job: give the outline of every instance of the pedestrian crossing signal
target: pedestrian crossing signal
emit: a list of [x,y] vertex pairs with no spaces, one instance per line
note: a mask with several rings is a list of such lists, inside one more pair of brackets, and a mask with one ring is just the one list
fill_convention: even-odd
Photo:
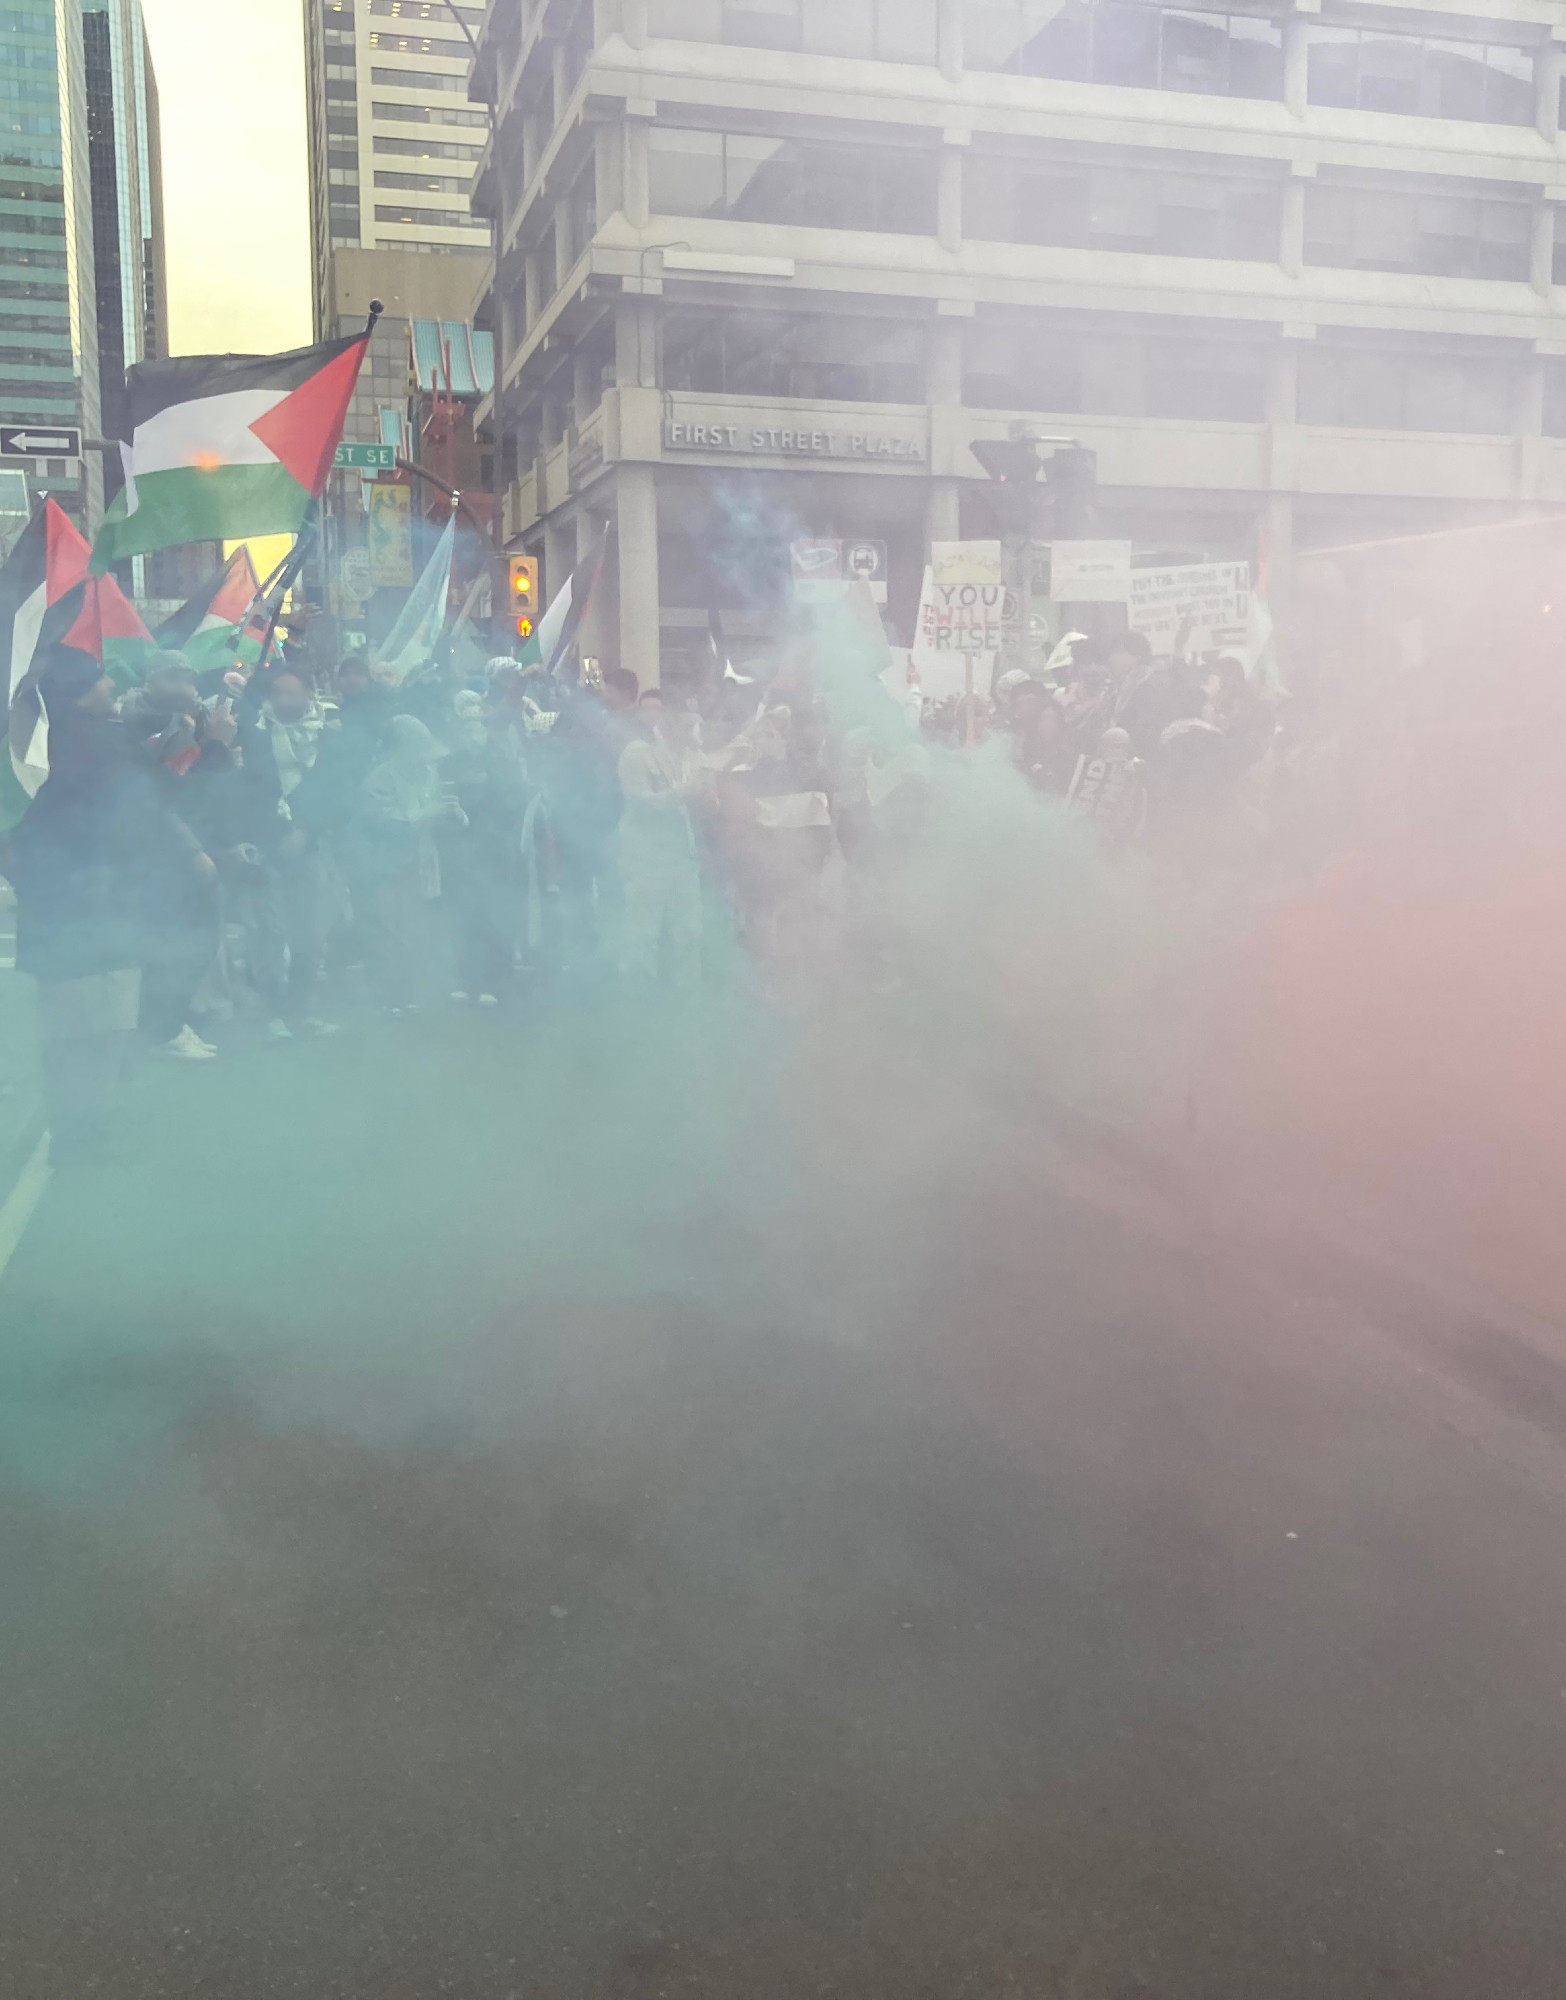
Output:
[[525,642],[532,637],[534,629],[534,621],[530,616],[523,615],[516,617],[515,626],[517,637]]

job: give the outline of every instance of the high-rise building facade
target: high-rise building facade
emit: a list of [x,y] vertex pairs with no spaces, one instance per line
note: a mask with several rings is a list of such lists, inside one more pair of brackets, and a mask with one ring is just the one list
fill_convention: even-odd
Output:
[[[139,0],[82,0],[95,270],[95,290],[104,422],[111,435],[121,435],[123,371],[138,362],[167,355],[168,345],[160,131],[157,88]],[[118,465],[112,461],[106,469],[111,494],[118,488]]]
[[[484,6],[465,0],[454,10],[447,0],[305,0],[306,72],[316,330],[322,339],[362,326],[372,298],[386,307],[344,429],[349,442],[411,444],[402,432],[411,392],[412,322],[424,319],[466,326],[486,287],[491,230],[470,211],[471,178],[488,136],[488,113],[468,99],[472,52],[465,32],[478,34]],[[362,538],[364,493],[360,481],[337,474],[329,498],[329,531],[338,554]]]
[[[97,439],[102,429],[96,322],[92,208],[81,0],[0,0],[0,424],[73,425]],[[94,527],[102,511],[102,464],[97,453],[78,462],[41,458],[33,464],[32,491],[52,494],[88,527]]]
[[[472,51],[459,20],[473,32],[482,24],[483,7],[465,3],[455,13],[445,0],[305,0],[306,73],[316,325],[321,338],[338,330],[341,319],[360,313],[366,272],[389,276],[381,294],[404,322],[434,309],[428,293],[439,292],[466,311],[481,279],[489,247],[489,226],[471,215],[469,200],[473,171],[487,138],[487,114],[467,100]],[[407,268],[414,258],[439,260],[432,269]],[[422,295],[416,306],[397,295],[411,290]]]
[[1555,0],[1247,0],[1196,9],[1148,0],[493,0],[475,88],[495,105],[495,134],[474,199],[497,222],[495,434],[507,482],[507,532],[545,555],[551,588],[600,513],[618,521],[618,608],[598,642],[645,677],[705,626],[705,607],[790,532],[888,541],[894,621],[908,628],[929,541],[995,533],[970,447],[1022,421],[1097,449],[1099,534],[1217,557],[1267,552],[1281,594],[1292,548],[1566,502],[1566,147],[1561,139],[1564,13]]

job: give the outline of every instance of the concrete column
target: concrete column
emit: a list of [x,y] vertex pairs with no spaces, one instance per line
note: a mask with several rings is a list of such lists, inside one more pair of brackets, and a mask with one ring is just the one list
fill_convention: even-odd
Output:
[[954,541],[960,539],[960,483],[950,479],[936,479],[931,483],[926,512],[926,544],[943,541]]
[[1283,99],[1286,110],[1296,117],[1304,118],[1308,104],[1308,52],[1313,15],[1292,11],[1285,18],[1283,25],[1283,46],[1284,60]]
[[655,467],[625,463],[617,475],[618,526],[617,541],[621,665],[636,674],[643,691],[660,685],[660,597],[658,553],[658,506]]
[[557,515],[546,520],[544,531],[544,572],[541,593],[545,605],[553,601],[575,567],[576,549],[575,529],[571,520]]
[[589,353],[579,347],[573,354],[573,421],[579,428],[597,407],[601,399],[601,384],[597,376],[597,365]]
[[656,345],[656,308],[639,299],[622,299],[617,303],[615,317],[615,376],[617,387],[657,387]]
[[621,33],[632,48],[641,49],[648,45],[648,29],[646,0],[622,0]]
[[1269,609],[1276,629],[1285,628],[1292,584],[1294,547],[1294,501],[1290,494],[1273,493],[1264,500],[1259,523],[1257,581],[1264,585]]
[[1289,427],[1297,424],[1299,343],[1297,339],[1285,338],[1279,342],[1274,350],[1268,384],[1267,414],[1269,423],[1275,426]]
[[646,227],[650,213],[647,132],[647,125],[642,119],[627,119],[624,129],[624,144],[625,148],[623,190],[625,217],[632,227],[639,229]]
[[[613,627],[606,629],[604,592],[595,591],[584,615],[579,632],[578,651],[581,656],[603,660],[606,642],[613,639]],[[591,549],[594,530],[594,513],[585,505],[575,516],[576,545],[575,550],[575,565],[580,566],[586,559]]]
[[606,124],[597,128],[594,135],[595,201],[597,223],[624,209],[624,150],[623,127]]
[[964,154],[969,141],[969,133],[949,131],[945,134],[939,159],[937,199],[937,234],[942,249],[952,254],[960,253],[963,241],[963,172]]
[[938,22],[938,46],[940,67],[949,80],[956,81],[960,79],[964,66],[963,0],[941,0]]
[[1283,189],[1279,250],[1279,263],[1287,276],[1299,277],[1304,267],[1305,208],[1309,183],[1315,171],[1312,163],[1295,162]]
[[1535,196],[1531,220],[1530,259],[1530,281],[1536,292],[1546,300],[1550,298],[1553,284],[1553,271],[1556,237],[1557,205],[1539,192]]
[[555,267],[552,295],[562,288],[575,260],[575,250],[572,240],[572,216],[569,202],[563,198],[553,204],[555,251]]
[[1561,41],[1553,38],[1539,45],[1535,60],[1536,100],[1536,125],[1541,138],[1552,145],[1560,134],[1560,101],[1562,77],[1566,72],[1566,49]]
[[964,328],[967,320],[937,315],[931,327],[928,368],[927,399],[934,404],[961,405],[963,400]]
[[551,129],[559,125],[570,93],[566,46],[563,41],[557,41],[552,48],[552,105],[553,113]]

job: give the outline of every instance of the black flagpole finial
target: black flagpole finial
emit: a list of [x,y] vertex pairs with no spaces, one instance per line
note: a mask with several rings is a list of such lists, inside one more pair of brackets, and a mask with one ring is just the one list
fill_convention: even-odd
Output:
[[365,334],[367,338],[373,334],[378,321],[384,310],[383,302],[378,299],[371,299],[369,306]]

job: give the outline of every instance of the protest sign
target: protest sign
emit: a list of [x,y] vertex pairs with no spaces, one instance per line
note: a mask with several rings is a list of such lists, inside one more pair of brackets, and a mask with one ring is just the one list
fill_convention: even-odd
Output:
[[1249,632],[1251,597],[1249,562],[1240,561],[1133,570],[1128,613],[1131,629],[1146,635],[1155,653],[1171,652],[1185,628],[1184,650],[1195,654],[1245,647]]
[[1127,541],[1059,541],[1049,544],[1049,599],[1058,604],[1127,603],[1131,589],[1131,543]]
[[970,671],[974,690],[987,693],[992,681],[995,661],[1003,645],[1007,594],[1000,583],[937,582],[933,566],[927,569],[911,657],[927,698],[939,700],[968,688]]
[[936,542],[932,544],[931,567],[935,583],[943,585],[973,584],[1001,586],[1004,580],[1002,546],[998,539],[964,542]]

